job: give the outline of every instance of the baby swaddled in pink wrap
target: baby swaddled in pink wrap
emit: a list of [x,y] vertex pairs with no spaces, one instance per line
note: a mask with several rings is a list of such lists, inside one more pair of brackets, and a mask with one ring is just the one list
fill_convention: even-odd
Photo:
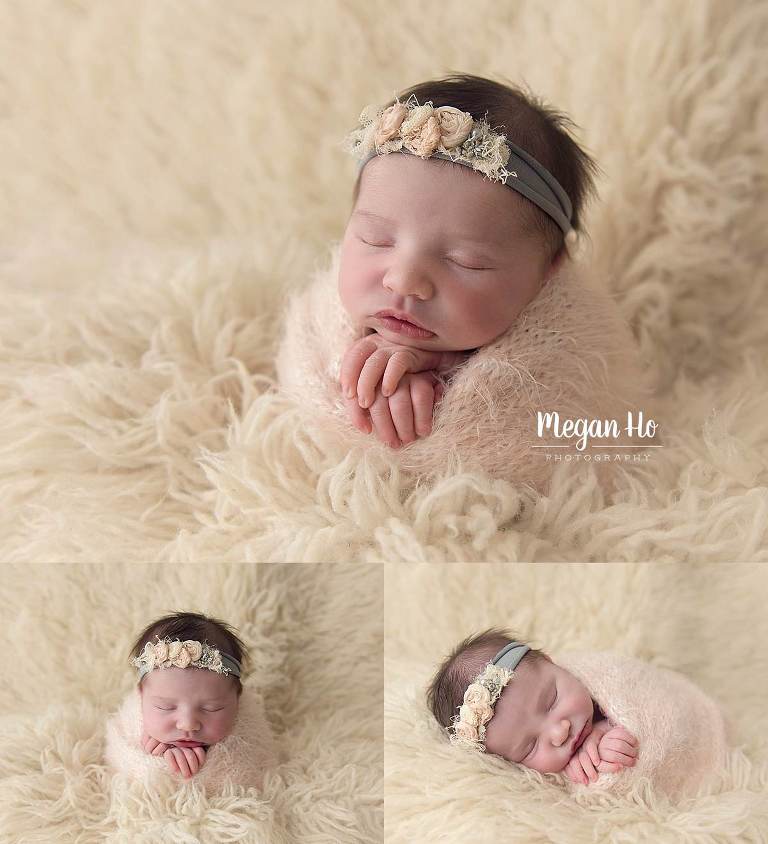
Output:
[[[612,300],[586,286],[569,256],[593,182],[594,163],[566,131],[566,120],[516,89],[478,77],[460,76],[414,86],[385,109],[367,108],[347,144],[361,164],[353,211],[330,266],[290,303],[277,364],[280,386],[301,405],[310,424],[335,432],[342,441],[380,449],[406,473],[433,474],[452,464],[542,488],[556,466],[545,446],[575,444],[563,426],[615,420],[620,429],[609,444],[636,444],[636,432],[627,429],[627,415],[645,393],[637,349]],[[540,420],[556,412],[561,428]],[[594,454],[588,444],[579,457]]]
[[725,764],[727,752],[724,720],[718,706],[683,675],[624,656],[608,653],[561,654],[556,663],[543,652],[529,647],[504,630],[489,630],[461,642],[439,668],[428,692],[429,707],[457,747],[491,753],[542,773],[562,774],[568,788],[588,787],[589,793],[606,791],[627,793],[642,780],[673,800],[694,793]]
[[195,613],[177,613],[154,621],[140,635],[133,649],[133,661],[138,673],[138,683],[108,721],[106,731],[106,758],[112,770],[151,786],[157,784],[158,778],[191,780],[211,792],[218,792],[228,784],[259,788],[267,769],[277,764],[274,743],[259,694],[241,685],[241,673],[245,646],[225,622]]

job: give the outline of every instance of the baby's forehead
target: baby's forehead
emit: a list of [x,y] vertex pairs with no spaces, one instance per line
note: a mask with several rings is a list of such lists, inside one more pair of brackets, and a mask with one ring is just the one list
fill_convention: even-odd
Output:
[[171,698],[204,695],[211,697],[227,695],[233,687],[232,679],[226,675],[205,669],[173,667],[169,668],[152,670],[144,679],[142,685],[144,693],[157,697]]
[[504,688],[497,704],[497,709],[506,710],[517,710],[528,701],[532,700],[550,685],[559,669],[547,659],[537,659],[527,663],[521,663],[512,679]]

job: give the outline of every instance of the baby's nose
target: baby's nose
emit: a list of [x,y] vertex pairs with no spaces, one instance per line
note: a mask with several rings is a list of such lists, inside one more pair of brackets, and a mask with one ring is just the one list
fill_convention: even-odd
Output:
[[420,271],[415,268],[398,268],[390,270],[384,280],[384,286],[394,293],[404,297],[413,296],[424,301],[432,296],[433,290],[430,280]]
[[570,723],[567,719],[563,719],[553,728],[552,735],[552,744],[556,747],[560,747],[567,739],[570,733],[571,727]]

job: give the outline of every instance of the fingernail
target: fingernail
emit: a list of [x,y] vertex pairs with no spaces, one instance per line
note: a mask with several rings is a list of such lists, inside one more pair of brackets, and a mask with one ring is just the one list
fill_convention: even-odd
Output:
[[361,398],[359,401],[359,406],[364,409],[367,409],[369,403],[367,398]]

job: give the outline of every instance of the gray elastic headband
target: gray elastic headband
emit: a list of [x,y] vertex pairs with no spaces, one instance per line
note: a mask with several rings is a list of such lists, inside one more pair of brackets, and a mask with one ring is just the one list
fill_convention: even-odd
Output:
[[[510,157],[505,167],[511,174],[502,180],[503,184],[521,194],[534,203],[556,222],[566,236],[571,230],[572,204],[568,196],[553,175],[533,157],[510,141],[504,140],[510,151]],[[440,158],[473,169],[470,165],[460,160],[455,160],[444,154],[436,151],[429,157]],[[372,152],[360,162],[360,170],[379,153]],[[398,152],[414,155],[409,149],[402,147]]]
[[515,641],[512,641],[498,652],[490,662],[495,665],[513,672],[525,655],[532,649],[529,646]]

